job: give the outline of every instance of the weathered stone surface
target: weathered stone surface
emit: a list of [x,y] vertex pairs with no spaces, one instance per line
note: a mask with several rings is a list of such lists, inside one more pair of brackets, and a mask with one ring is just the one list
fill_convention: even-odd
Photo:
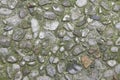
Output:
[[68,63],[67,65],[67,69],[68,73],[72,74],[76,74],[82,70],[82,67],[79,65],[75,63]]
[[17,14],[15,15],[10,17],[5,20],[8,25],[16,26],[21,23],[21,20]]
[[20,29],[16,29],[14,32],[12,39],[16,41],[20,41],[24,38],[25,34],[25,31],[24,30],[19,28]]
[[73,51],[73,55],[78,55],[82,53],[84,51],[85,51],[84,47],[83,47],[79,45],[78,45],[74,47]]
[[56,16],[54,12],[48,11],[44,13],[44,17],[47,19],[51,19],[52,20],[56,18]]
[[46,68],[47,74],[52,77],[54,77],[56,73],[56,70],[54,66],[52,65],[48,65]]
[[120,12],[119,14],[120,9],[120,5],[119,0],[0,0],[0,76],[0,80],[120,80],[120,63],[119,49],[120,41],[120,18],[119,20]]
[[84,65],[85,68],[87,68],[91,65],[92,61],[87,55],[83,55],[85,56],[82,56],[81,60],[83,65]]

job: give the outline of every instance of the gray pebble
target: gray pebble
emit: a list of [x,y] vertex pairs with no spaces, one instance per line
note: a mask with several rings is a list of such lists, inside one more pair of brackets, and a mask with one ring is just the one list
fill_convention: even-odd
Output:
[[52,77],[54,77],[56,73],[56,70],[54,66],[52,65],[47,65],[46,70],[48,75]]

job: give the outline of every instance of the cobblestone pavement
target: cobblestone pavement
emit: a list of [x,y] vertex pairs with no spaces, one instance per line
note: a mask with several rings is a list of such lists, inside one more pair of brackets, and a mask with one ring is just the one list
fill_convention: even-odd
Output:
[[120,0],[0,0],[0,80],[120,80]]

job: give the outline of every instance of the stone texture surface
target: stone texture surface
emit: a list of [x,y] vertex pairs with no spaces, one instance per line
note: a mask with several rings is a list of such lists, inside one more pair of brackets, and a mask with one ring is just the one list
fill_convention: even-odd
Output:
[[120,32],[120,18],[119,20],[120,14],[120,0],[0,0],[0,80],[120,80]]

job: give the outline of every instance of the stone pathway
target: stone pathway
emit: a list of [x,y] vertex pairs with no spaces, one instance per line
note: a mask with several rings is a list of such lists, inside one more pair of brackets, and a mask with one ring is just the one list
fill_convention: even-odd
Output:
[[120,80],[120,23],[120,0],[0,0],[0,80]]

